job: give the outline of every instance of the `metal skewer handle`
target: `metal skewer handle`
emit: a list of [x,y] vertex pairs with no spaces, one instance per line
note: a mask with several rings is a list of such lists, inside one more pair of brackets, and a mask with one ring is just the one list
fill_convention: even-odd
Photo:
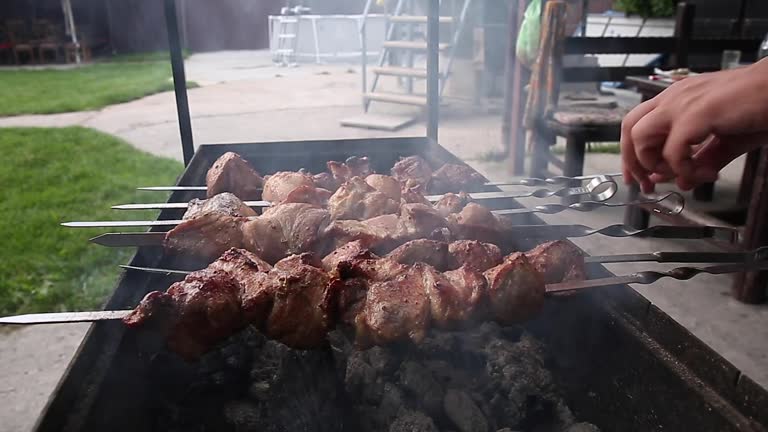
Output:
[[553,214],[559,213],[565,210],[574,210],[582,212],[588,212],[603,207],[616,207],[646,205],[658,204],[662,202],[666,202],[668,206],[660,207],[653,207],[651,210],[657,213],[668,215],[676,215],[681,213],[684,209],[685,201],[682,195],[676,192],[670,192],[656,199],[646,199],[623,203],[611,203],[595,201],[588,201],[576,203],[568,205],[558,204],[550,204],[540,205],[530,208],[495,210],[493,214],[502,215],[508,215],[534,213]]

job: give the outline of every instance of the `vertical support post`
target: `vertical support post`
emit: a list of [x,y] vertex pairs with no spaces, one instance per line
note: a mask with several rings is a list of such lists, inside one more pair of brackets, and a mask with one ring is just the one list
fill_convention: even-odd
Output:
[[523,88],[529,79],[529,72],[522,67],[516,56],[517,35],[527,4],[526,0],[514,0],[509,3],[508,20],[508,38],[505,68],[504,111],[502,119],[502,142],[505,154],[510,156],[510,172],[514,175],[522,175],[524,171],[525,153],[525,141],[522,120],[525,103],[525,96]]
[[692,37],[695,12],[695,5],[687,2],[678,2],[677,7],[674,35],[676,39],[676,52],[673,64],[674,68],[684,68],[688,67],[689,61],[689,42]]
[[428,114],[427,135],[433,142],[438,142],[439,104],[439,21],[440,0],[429,0],[427,27],[427,97]]
[[179,34],[175,0],[165,0],[164,7],[171,60],[174,87],[184,163],[188,165],[195,152],[194,148],[191,124],[189,107],[186,88],[186,82],[181,44]]
[[[765,222],[768,217],[768,152],[764,149],[759,153],[757,170],[754,180],[743,237],[742,246],[745,250],[751,250],[768,244],[768,226]],[[766,287],[768,283],[768,271],[750,272],[737,274],[731,289],[732,295],[739,301],[747,303],[760,303],[766,301]]]

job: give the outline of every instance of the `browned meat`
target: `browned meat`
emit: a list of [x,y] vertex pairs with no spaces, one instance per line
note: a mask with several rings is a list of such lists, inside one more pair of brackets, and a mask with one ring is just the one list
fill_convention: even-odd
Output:
[[187,210],[181,219],[187,220],[195,218],[203,214],[210,213],[218,213],[231,216],[240,216],[245,217],[256,216],[257,214],[254,210],[247,206],[237,197],[233,194],[228,192],[224,192],[206,199],[193,199],[189,202]]
[[454,262],[459,266],[465,266],[482,272],[502,263],[502,255],[500,250],[496,245],[472,240],[461,240],[449,243],[449,252]]
[[328,273],[335,271],[339,263],[343,261],[351,261],[359,259],[369,259],[378,258],[369,249],[365,247],[361,241],[352,241],[336,249],[322,259],[322,266]]
[[556,283],[573,280],[582,280],[586,278],[584,270],[584,257],[580,250],[570,242],[562,240],[558,240],[539,245],[525,254],[535,269],[543,275],[546,284]]
[[264,200],[274,203],[280,203],[291,197],[294,203],[300,197],[308,194],[307,190],[297,192],[297,195],[291,196],[291,194],[294,190],[303,186],[310,189],[310,191],[316,189],[311,176],[307,174],[296,172],[284,172],[278,172],[268,177],[264,183],[262,196]]
[[423,286],[429,299],[431,314],[431,319],[438,328],[450,328],[465,324],[473,317],[477,307],[485,291],[486,281],[482,274],[477,271],[465,267],[455,270],[441,273],[432,267],[422,263],[418,263],[413,266],[412,271],[420,273]]
[[413,267],[393,279],[380,282],[371,282],[368,287],[364,305],[355,320],[356,340],[356,345],[361,348],[384,344],[400,340],[410,340],[416,343],[420,342],[425,337],[430,321],[430,303],[423,286],[423,279],[419,270]]
[[530,319],[540,311],[543,306],[545,293],[545,285],[542,277],[522,253],[515,253],[505,258],[503,263],[484,272],[488,285],[488,290],[491,318],[503,324],[509,324],[521,322]]
[[411,181],[413,186],[421,186],[424,191],[432,176],[433,171],[426,160],[418,156],[410,156],[402,159],[393,166],[391,173],[394,178],[403,183]]
[[267,272],[271,270],[272,266],[260,258],[256,254],[244,249],[231,248],[219,257],[219,258],[211,264],[207,268],[226,271],[231,274],[240,281],[245,281],[254,272]]
[[337,267],[339,276],[343,279],[356,278],[363,278],[368,281],[375,281],[379,282],[393,279],[407,270],[408,266],[399,263],[393,259],[385,258],[366,258],[362,259],[356,259],[349,261],[341,261]]
[[434,204],[434,206],[442,216],[446,217],[451,214],[460,212],[471,200],[468,194],[462,192],[458,194],[450,193],[444,194],[442,198]]
[[401,200],[406,203],[416,203],[428,205],[432,205],[429,200],[428,201],[424,195],[424,190],[422,186],[418,184],[411,180],[404,183],[401,189]]
[[305,185],[301,185],[290,191],[280,203],[306,203],[320,206],[325,205],[332,194],[330,191],[313,186]]
[[235,217],[217,213],[208,213],[181,223],[166,233],[164,244],[167,249],[176,252],[183,252],[211,260],[215,259],[229,249],[243,247],[242,228],[249,218]]
[[441,270],[446,270],[452,267],[452,260],[449,254],[449,248],[448,243],[425,239],[415,239],[407,242],[398,247],[388,254],[387,257],[401,264],[413,265],[419,262],[427,264]]
[[397,213],[399,209],[399,201],[395,201],[391,199],[385,194],[378,191],[369,185],[360,177],[353,177],[342,185],[328,200],[328,207],[332,218],[337,220],[344,219],[364,220],[383,215]]
[[498,242],[501,229],[499,222],[489,209],[481,205],[474,203],[469,203],[458,213],[449,215],[448,219],[452,233],[460,239],[466,239],[477,240],[485,242]]
[[207,173],[206,177],[207,191],[207,195],[209,198],[224,192],[230,192],[244,200],[253,200],[260,199],[261,195],[261,189],[264,183],[263,178],[253,169],[251,165],[238,154],[231,152],[227,152],[217,159]]
[[165,292],[153,291],[145,295],[139,304],[130,314],[123,318],[123,322],[129,327],[138,327],[149,323],[166,324],[169,319],[175,312],[175,305],[172,297]]
[[367,184],[388,197],[397,203],[401,202],[402,195],[401,190],[402,184],[393,177],[380,174],[370,174],[365,179]]
[[328,211],[309,204],[301,203],[286,203],[268,208],[261,217],[252,218],[243,224],[241,234],[243,247],[255,253],[266,261],[272,263],[292,254],[321,251],[325,247],[323,235],[328,225],[330,218]]
[[[239,296],[240,285],[228,272],[206,269],[187,275],[184,281],[173,284],[164,294],[148,294],[141,303],[145,308],[153,311],[163,307],[169,303],[173,304],[173,312],[165,317],[167,321],[167,342],[170,349],[186,359],[193,360],[208,350],[214,345],[245,326],[247,322],[241,308]],[[141,325],[141,320],[125,320],[130,325]]]
[[485,179],[473,169],[466,165],[450,164],[445,164],[433,173],[427,190],[434,194],[441,194],[450,192],[469,191],[476,191],[485,183]]
[[303,264],[295,264],[288,266],[282,266],[279,262],[270,273],[274,286],[274,297],[272,309],[266,321],[264,331],[265,335],[295,348],[303,349],[320,347],[326,343],[326,334],[332,326],[329,292],[331,280],[325,272],[314,266]]
[[341,183],[336,180],[331,173],[327,172],[321,172],[323,173],[316,174],[312,176],[312,180],[314,184],[317,188],[321,188],[330,191],[335,191],[339,187]]
[[328,226],[327,235],[334,242],[333,247],[336,248],[349,242],[360,241],[363,246],[369,248],[388,248],[397,242],[397,238],[399,219],[398,215],[388,214],[363,221],[347,220],[340,220],[334,221]]
[[370,162],[367,157],[359,157],[353,156],[348,158],[344,163],[335,161],[331,161],[327,162],[327,168],[333,179],[336,183],[337,187],[354,177],[359,177],[364,178],[371,174]]
[[422,204],[403,204],[400,210],[400,214],[398,230],[398,235],[403,241],[410,239],[428,237],[435,231],[448,227],[448,223],[445,218],[441,216],[437,209],[431,206]]

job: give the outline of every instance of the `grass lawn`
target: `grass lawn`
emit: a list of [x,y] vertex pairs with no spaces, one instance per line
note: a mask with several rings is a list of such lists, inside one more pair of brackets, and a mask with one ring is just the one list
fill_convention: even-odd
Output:
[[182,167],[181,163],[140,152],[121,140],[90,129],[72,127],[68,128],[16,128],[0,129],[0,185],[0,240],[0,314],[43,311],[82,310],[100,306],[112,289],[120,271],[116,264],[128,262],[135,249],[111,249],[87,243],[89,238],[106,230],[75,229],[60,227],[59,222],[71,220],[140,219],[156,217],[156,212],[138,212],[122,213],[109,209],[114,203],[164,200],[167,195],[134,191],[137,185],[173,184]]
[[[113,61],[64,70],[47,69],[39,70],[12,70],[0,71],[0,116],[28,114],[43,114],[89,110],[101,108],[105,106],[137,99],[147,95],[173,89],[170,64],[166,54],[164,59],[155,54],[143,56],[119,57]],[[129,61],[135,59],[148,61]],[[187,83],[191,88],[194,83]]]

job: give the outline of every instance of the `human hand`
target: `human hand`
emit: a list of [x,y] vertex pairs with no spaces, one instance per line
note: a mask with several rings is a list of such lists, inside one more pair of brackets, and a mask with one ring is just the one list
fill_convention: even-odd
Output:
[[687,190],[699,184],[716,180],[720,170],[739,155],[768,143],[768,58],[748,67],[690,77],[675,83],[656,97],[639,105],[628,114],[622,123],[621,146],[624,179],[627,184],[638,182],[644,192],[653,191],[654,184],[675,179],[680,189]]

